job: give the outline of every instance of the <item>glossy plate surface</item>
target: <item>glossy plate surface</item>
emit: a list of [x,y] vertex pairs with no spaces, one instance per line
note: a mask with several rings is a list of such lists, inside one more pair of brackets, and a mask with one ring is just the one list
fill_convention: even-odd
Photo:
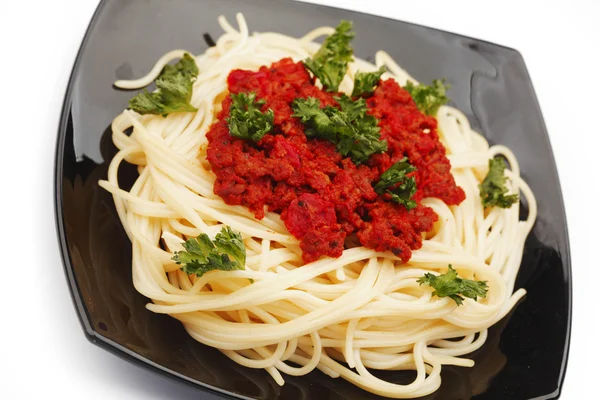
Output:
[[[522,58],[517,51],[474,39],[411,24],[337,9],[285,1],[183,0],[107,0],[100,5],[86,34],[67,90],[57,144],[56,163],[56,206],[58,234],[71,291],[87,337],[94,343],[126,359],[190,383],[199,389],[196,398],[327,399],[378,399],[340,379],[331,379],[317,371],[303,377],[286,377],[286,385],[279,388],[265,371],[242,368],[215,350],[195,342],[175,319],[145,310],[147,299],[137,293],[131,283],[131,247],[115,212],[111,196],[98,187],[97,181],[106,177],[108,163],[116,151],[110,137],[110,121],[125,108],[131,92],[117,90],[111,85],[115,80],[143,76],[163,53],[180,47],[198,55],[208,49],[202,34],[221,35],[216,17],[224,13],[231,21],[237,11],[243,12],[252,31],[273,31],[299,36],[321,25],[335,26],[341,18],[355,21],[355,52],[359,57],[372,59],[376,50],[385,49],[419,81],[427,82],[444,76],[452,86],[449,94],[453,105],[464,111],[474,127],[493,144],[500,143],[510,147],[518,157],[524,177],[539,200],[539,216],[526,248],[516,287],[524,287],[528,293],[511,315],[492,328],[486,345],[471,356],[477,361],[474,368],[444,367],[442,389],[424,399],[557,399],[567,362],[571,312],[571,281],[569,249],[564,209],[555,164],[540,110]],[[379,375],[395,382],[408,383],[414,376],[407,372],[387,372]],[[126,168],[120,179],[123,186],[130,185],[135,176],[134,168]]]

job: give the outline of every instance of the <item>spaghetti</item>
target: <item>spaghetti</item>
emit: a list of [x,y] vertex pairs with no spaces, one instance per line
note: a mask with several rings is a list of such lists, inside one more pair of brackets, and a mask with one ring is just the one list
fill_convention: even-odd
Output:
[[[142,115],[126,109],[112,122],[113,140],[119,151],[110,163],[107,180],[100,181],[100,186],[113,194],[116,209],[132,245],[132,270],[135,289],[152,300],[147,309],[176,317],[195,340],[218,349],[235,362],[250,368],[265,369],[280,386],[284,383],[283,374],[302,376],[316,369],[334,378],[340,377],[372,393],[393,398],[414,398],[434,392],[441,385],[440,372],[443,365],[472,366],[474,361],[461,357],[483,346],[488,328],[505,316],[526,291],[513,291],[523,252],[525,240],[534,223],[537,210],[534,195],[519,174],[519,166],[513,153],[505,146],[489,146],[484,137],[472,130],[466,117],[457,109],[443,105],[437,112],[440,139],[445,146],[456,184],[464,190],[467,199],[459,205],[449,206],[435,197],[421,200],[438,215],[438,221],[406,264],[390,252],[380,252],[364,247],[347,248],[339,258],[323,258],[304,265],[298,240],[288,232],[279,215],[268,211],[260,221],[246,207],[229,205],[213,192],[215,177],[207,160],[207,134],[227,93],[227,75],[234,69],[254,70],[287,57],[299,62],[314,54],[320,46],[313,40],[332,33],[334,28],[320,27],[298,39],[275,33],[250,33],[243,17],[237,14],[238,30],[220,16],[219,22],[225,33],[204,53],[194,58],[200,72],[194,83],[191,101],[197,112],[173,113],[166,116]],[[226,225],[242,234],[247,254],[245,270],[211,272],[198,277],[184,273],[172,259],[174,252],[183,250],[181,242],[206,232],[212,238]],[[488,296],[478,301],[467,299],[460,308],[449,298],[438,298],[416,280],[428,272],[443,273],[450,263],[461,276],[488,281]],[[528,218],[519,220],[519,208],[483,208],[478,187],[487,173],[489,158],[499,155],[507,159],[510,169],[505,172],[510,193],[521,193],[528,206]],[[373,71],[382,66],[388,68],[381,79],[393,78],[402,86],[408,81],[416,83],[386,52],[378,51],[375,65],[359,59],[353,59],[338,90],[351,93],[356,71]],[[146,77],[131,81],[116,81],[115,86],[131,89],[146,86],[154,80],[166,64],[187,52],[177,49],[163,56]],[[416,370],[416,379],[408,385],[392,384],[374,376],[369,370]],[[129,191],[119,188],[118,171],[123,161],[138,166],[139,176]]]

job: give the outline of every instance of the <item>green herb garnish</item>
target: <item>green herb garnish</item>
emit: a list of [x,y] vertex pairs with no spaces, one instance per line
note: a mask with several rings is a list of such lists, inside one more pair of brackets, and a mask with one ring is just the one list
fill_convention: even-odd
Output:
[[440,297],[449,297],[456,302],[458,306],[462,305],[465,296],[476,301],[478,297],[485,298],[488,291],[488,286],[486,281],[478,281],[459,278],[457,273],[450,264],[446,273],[437,276],[431,273],[425,273],[425,275],[416,281],[421,285],[426,284],[435,289],[432,295]]
[[351,158],[354,163],[359,164],[365,162],[373,154],[387,151],[387,142],[380,140],[378,121],[375,117],[367,114],[366,101],[362,99],[354,101],[345,95],[335,98],[340,105],[341,110],[331,106],[320,108],[320,102],[317,98],[297,99],[292,104],[295,113],[292,115],[300,118],[305,125],[305,133],[307,137],[324,139],[336,144],[337,151],[343,156]]
[[446,85],[444,80],[433,80],[432,85],[431,86],[422,84],[415,85],[411,82],[407,82],[404,89],[408,91],[415,102],[420,111],[429,116],[435,116],[440,106],[447,104],[449,100],[446,95],[446,90],[449,89],[449,85]]
[[374,88],[381,78],[381,75],[386,71],[385,67],[381,67],[380,69],[374,72],[357,72],[355,76],[354,83],[354,87],[352,92],[352,96],[354,97],[372,93]]
[[166,65],[156,80],[156,84],[157,90],[151,93],[145,89],[129,100],[129,108],[143,115],[148,114],[161,115],[165,116],[173,112],[193,112],[198,110],[190,104],[192,95],[192,81],[198,74],[198,69],[194,60],[189,54],[185,53],[182,59],[174,65]]
[[387,193],[391,195],[392,201],[402,205],[408,210],[415,208],[418,204],[410,198],[417,192],[415,177],[407,177],[407,174],[417,169],[409,163],[405,157],[394,164],[381,175],[379,180],[374,187],[375,192],[379,194]]
[[305,66],[318,78],[326,90],[332,92],[336,92],[346,73],[348,63],[352,60],[353,52],[350,42],[354,37],[354,32],[352,32],[352,22],[348,21],[341,21],[333,34],[326,38],[323,44],[313,58],[309,58],[304,61]]
[[273,128],[274,112],[270,109],[263,113],[260,106],[266,103],[264,100],[256,100],[256,92],[231,94],[232,103],[230,109],[230,116],[226,119],[231,136],[246,139],[250,139],[257,142]]
[[509,208],[513,204],[518,202],[518,194],[506,195],[508,191],[505,184],[507,178],[504,174],[505,166],[504,160],[500,157],[495,157],[489,160],[489,171],[482,183],[479,184],[480,196],[484,207],[490,207],[497,206],[503,208]]
[[245,247],[240,234],[232,230],[228,227],[224,227],[216,236],[213,242],[206,234],[202,234],[195,238],[190,238],[183,243],[184,251],[175,252],[172,259],[178,264],[182,265],[181,269],[188,274],[195,274],[199,277],[208,272],[215,270],[222,270],[226,271],[235,270],[244,270],[245,267],[246,255]]

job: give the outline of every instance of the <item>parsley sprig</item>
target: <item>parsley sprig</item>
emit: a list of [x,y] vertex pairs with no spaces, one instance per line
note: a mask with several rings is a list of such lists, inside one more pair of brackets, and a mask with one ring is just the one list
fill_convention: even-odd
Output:
[[361,96],[367,94],[373,93],[374,88],[381,78],[381,76],[385,71],[385,67],[381,67],[380,69],[374,72],[357,72],[355,76],[354,83],[354,87],[352,93],[353,97]]
[[425,273],[425,275],[416,281],[421,285],[426,284],[435,289],[432,295],[440,297],[450,297],[458,306],[462,305],[463,301],[465,297],[475,300],[479,297],[484,298],[487,296],[488,286],[486,281],[478,281],[459,278],[457,273],[450,264],[446,273],[439,275],[435,275],[431,273]]
[[192,95],[192,86],[193,80],[198,74],[198,69],[194,59],[186,52],[182,59],[174,65],[166,65],[161,72],[155,82],[157,90],[151,93],[145,89],[129,100],[129,108],[143,115],[148,114],[161,115],[165,116],[173,112],[193,112],[198,110],[190,104]]
[[509,208],[513,204],[518,202],[518,194],[505,195],[508,191],[505,183],[508,177],[504,176],[505,164],[504,160],[500,157],[495,157],[489,160],[489,171],[482,183],[479,184],[480,196],[484,207],[490,207],[497,206],[503,208]]
[[256,100],[256,92],[247,93],[231,94],[232,104],[230,108],[230,115],[227,119],[230,134],[235,137],[246,139],[250,139],[256,142],[260,140],[267,133],[273,129],[274,115],[273,110],[269,109],[265,112],[261,112],[261,106],[266,102],[263,100]]
[[226,271],[235,270],[242,270],[245,268],[246,254],[245,247],[240,234],[232,230],[228,227],[224,227],[216,236],[213,242],[206,234],[202,234],[195,238],[190,238],[183,243],[184,251],[175,252],[173,259],[176,263],[182,265],[181,269],[188,274],[195,274],[199,277],[208,272],[215,270],[222,270]]
[[446,90],[449,89],[449,85],[446,85],[444,80],[433,80],[432,85],[421,84],[415,85],[410,81],[405,84],[404,89],[408,91],[415,102],[420,111],[429,116],[435,116],[440,106],[447,104],[449,100],[446,94]]
[[336,92],[346,73],[348,63],[352,60],[353,54],[353,50],[350,43],[354,36],[354,32],[352,32],[352,22],[343,20],[335,29],[334,33],[325,39],[323,44],[313,58],[309,58],[304,61],[305,66],[318,78],[326,90],[332,92]]
[[300,118],[305,125],[305,133],[307,137],[324,139],[336,144],[337,151],[343,156],[351,158],[354,163],[359,164],[363,163],[373,154],[387,151],[387,142],[380,139],[378,120],[374,117],[366,113],[367,109],[365,99],[354,101],[346,95],[334,98],[340,104],[340,109],[330,106],[320,108],[320,102],[317,98],[295,99],[292,105],[294,112],[293,116]]
[[407,177],[408,173],[416,171],[416,168],[409,163],[405,156],[403,159],[395,163],[382,174],[378,182],[373,186],[376,193],[381,194],[388,193],[391,197],[392,201],[402,205],[408,210],[414,209],[417,205],[416,201],[411,199],[417,191],[415,177]]

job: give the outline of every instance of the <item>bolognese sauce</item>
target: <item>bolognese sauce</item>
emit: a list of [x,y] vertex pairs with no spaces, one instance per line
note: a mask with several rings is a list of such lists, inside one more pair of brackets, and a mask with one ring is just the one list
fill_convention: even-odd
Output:
[[[436,119],[419,111],[409,93],[392,79],[380,80],[373,93],[366,97],[367,113],[378,119],[381,140],[387,141],[387,151],[374,155],[358,166],[350,158],[341,156],[332,142],[306,136],[304,124],[294,114],[292,104],[296,99],[317,98],[322,106],[339,107],[334,94],[319,88],[302,63],[285,58],[269,66],[263,66],[258,71],[232,70],[227,79],[229,93],[255,92],[263,111],[270,109],[274,112],[273,129],[256,142],[231,136],[227,122],[232,101],[229,96],[222,101],[222,108],[208,134],[208,160],[216,177],[213,191],[229,205],[243,205],[253,212],[257,219],[263,219],[266,210],[279,213],[289,232],[299,240],[304,262],[316,261],[321,256],[339,257],[349,244],[358,242],[377,251],[391,251],[405,262],[409,260],[413,250],[421,247],[423,233],[430,231],[438,217],[432,209],[421,204],[423,197],[437,197],[449,205],[459,205],[465,198],[465,192],[455,183],[445,149],[438,136]],[[417,170],[409,174],[415,178],[417,190],[412,198],[418,205],[410,209],[391,201],[388,194],[378,194],[372,188],[383,172],[405,156]]]

